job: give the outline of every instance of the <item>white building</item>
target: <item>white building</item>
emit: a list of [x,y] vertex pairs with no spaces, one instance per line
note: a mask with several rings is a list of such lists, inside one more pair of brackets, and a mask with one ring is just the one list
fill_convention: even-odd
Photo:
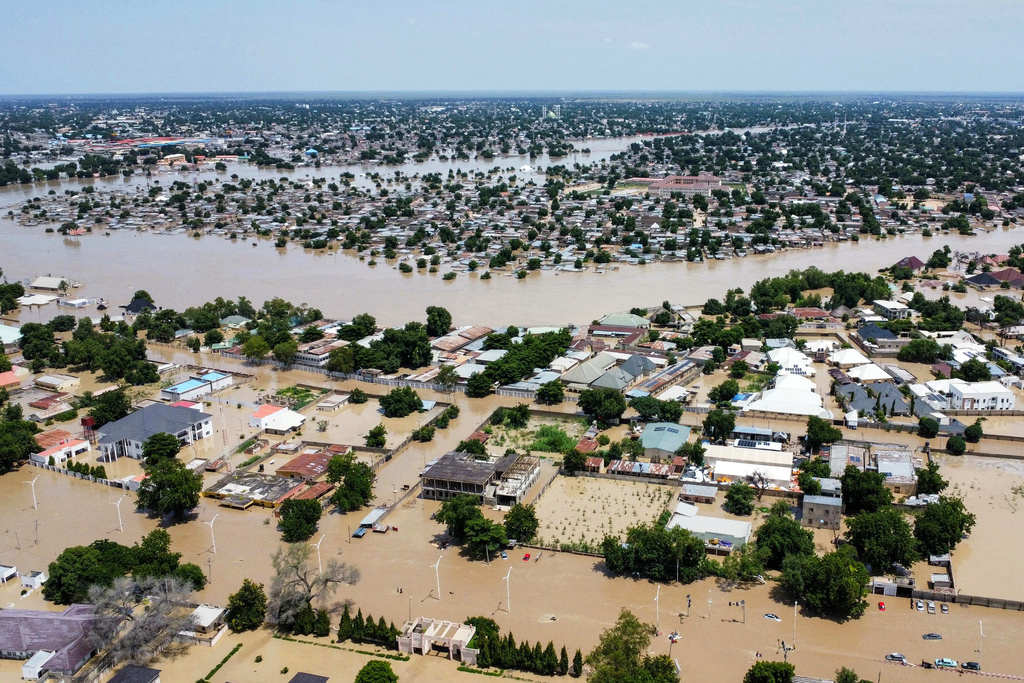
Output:
[[80,439],[73,439],[49,448],[39,453],[31,454],[30,459],[34,462],[42,464],[49,464],[49,457],[53,457],[55,465],[62,465],[71,458],[90,452],[90,443]]
[[284,434],[300,428],[306,419],[303,415],[284,407],[270,404],[264,404],[256,411],[250,415],[249,422],[250,426],[263,431],[279,434]]
[[187,401],[193,401],[231,386],[233,379],[232,375],[218,372],[211,371],[201,375],[193,376],[186,381],[161,390],[161,398],[170,402]]
[[96,430],[99,437],[98,444],[105,460],[109,460],[127,456],[141,460],[143,443],[150,437],[157,433],[171,433],[185,445],[211,436],[213,432],[211,415],[201,412],[198,405],[193,408],[160,404],[153,404],[128,415],[120,420],[104,425]]
[[907,306],[901,302],[889,300],[875,300],[873,304],[874,311],[879,315],[890,321],[907,319],[911,317],[912,310]]
[[949,388],[950,396],[950,408],[954,410],[1013,410],[1015,406],[1015,398],[1013,392],[997,381],[987,381],[970,383],[959,380],[951,380]]

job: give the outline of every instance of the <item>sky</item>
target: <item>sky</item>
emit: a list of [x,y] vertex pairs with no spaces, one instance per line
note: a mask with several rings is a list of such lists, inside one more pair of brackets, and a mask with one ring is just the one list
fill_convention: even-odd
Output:
[[375,2],[348,0],[0,0],[0,95],[98,93],[489,91],[576,92],[1024,92],[1024,3],[1020,0],[603,0],[379,0]]

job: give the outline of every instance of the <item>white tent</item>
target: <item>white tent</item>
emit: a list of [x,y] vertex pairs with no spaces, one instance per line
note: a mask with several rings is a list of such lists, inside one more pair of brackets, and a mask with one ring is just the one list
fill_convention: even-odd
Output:
[[782,389],[772,389],[762,393],[761,397],[744,407],[744,412],[755,411],[773,412],[798,415],[815,416],[825,419],[832,419],[832,413],[824,408],[821,397],[813,392],[803,391],[793,391]]
[[806,377],[787,373],[780,373],[775,380],[775,389],[784,389],[788,391],[808,391],[816,393],[817,388],[814,382]]

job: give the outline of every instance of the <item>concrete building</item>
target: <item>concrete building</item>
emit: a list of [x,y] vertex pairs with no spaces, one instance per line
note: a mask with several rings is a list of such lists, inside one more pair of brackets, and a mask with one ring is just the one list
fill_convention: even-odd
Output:
[[40,388],[50,391],[59,392],[68,392],[80,386],[80,379],[77,377],[59,374],[48,374],[36,378],[35,385]]
[[61,466],[68,460],[72,458],[89,452],[91,449],[89,442],[81,439],[73,439],[66,442],[46,449],[39,453],[30,454],[30,459],[34,462],[42,464],[49,464],[49,460],[52,456],[55,465]]
[[193,401],[226,388],[232,384],[233,379],[231,375],[218,372],[208,372],[200,375],[193,376],[188,380],[161,390],[161,398],[170,402],[187,401]]
[[885,476],[884,485],[891,490],[895,496],[910,496],[916,494],[916,472],[911,451],[900,448],[874,450],[878,472]]
[[671,461],[676,451],[687,441],[690,434],[690,428],[674,423],[651,423],[645,427],[640,439],[644,449],[644,455],[653,462]]
[[718,489],[715,485],[706,484],[684,483],[680,489],[679,500],[686,502],[693,503],[714,504],[716,500]]
[[912,310],[906,305],[898,301],[886,300],[877,300],[873,302],[873,310],[879,315],[890,321],[907,319],[911,317]]
[[685,529],[705,542],[706,546],[723,549],[729,551],[740,547],[748,542],[751,532],[751,526],[750,522],[739,520],[692,515],[676,512],[665,526],[669,529],[679,527]]
[[284,434],[299,429],[304,423],[306,418],[302,415],[285,407],[268,404],[264,404],[249,416],[249,425],[254,428],[274,434]]
[[802,503],[802,512],[801,525],[810,527],[819,528],[840,529],[842,503],[840,498],[826,495],[804,495]]
[[160,683],[160,670],[134,665],[127,665],[115,674],[107,683]]
[[212,416],[193,408],[160,404],[152,404],[117,421],[104,425],[96,430],[100,450],[104,459],[108,460],[126,457],[141,459],[143,443],[154,434],[163,432],[173,434],[185,445],[209,437],[213,434]]
[[485,505],[510,505],[520,502],[539,475],[540,468],[538,458],[513,454],[498,458],[479,460],[473,455],[454,451],[429,464],[420,475],[423,498],[433,500],[443,500],[465,494],[477,496]]
[[417,654],[426,655],[440,652],[446,654],[449,659],[460,661],[471,665],[476,663],[476,652],[468,649],[468,645],[476,632],[476,627],[469,624],[453,622],[425,617],[420,617],[414,621],[406,622],[397,638],[397,651],[407,654]]
[[21,659],[30,660],[22,667],[22,677],[28,680],[36,680],[48,672],[61,676],[74,676],[96,652],[88,633],[97,617],[91,605],[73,604],[62,612],[13,609],[0,609],[0,657],[7,659]]
[[987,381],[970,383],[960,380],[951,380],[949,384],[950,400],[950,408],[954,410],[1013,410],[1015,406],[1015,397],[1012,391],[997,381]]
[[684,176],[672,175],[656,180],[650,184],[648,190],[651,195],[664,198],[670,197],[675,193],[689,198],[698,194],[710,198],[712,190],[723,188],[720,177],[702,174],[697,176]]

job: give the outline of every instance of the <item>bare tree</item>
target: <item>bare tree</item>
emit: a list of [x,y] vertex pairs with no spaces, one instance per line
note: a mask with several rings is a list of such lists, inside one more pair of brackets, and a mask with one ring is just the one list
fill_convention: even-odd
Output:
[[749,477],[750,485],[754,488],[758,502],[760,502],[765,492],[770,487],[770,481],[765,473],[760,470],[755,470]]
[[332,558],[325,564],[321,574],[315,561],[311,561],[312,547],[305,543],[295,543],[279,549],[272,555],[272,563],[275,573],[271,581],[268,599],[268,616],[271,623],[290,625],[298,612],[316,602],[324,606],[341,584],[354,585],[362,578],[358,569]]
[[179,631],[191,630],[193,605],[191,598],[193,589],[192,583],[168,576],[159,579],[153,578],[135,579],[124,577],[116,579],[111,586],[93,585],[89,591],[89,600],[95,607],[98,618],[89,635],[92,643],[100,650],[107,649],[107,655],[114,663],[127,662],[144,665],[160,655],[179,654],[189,646],[178,638]]

